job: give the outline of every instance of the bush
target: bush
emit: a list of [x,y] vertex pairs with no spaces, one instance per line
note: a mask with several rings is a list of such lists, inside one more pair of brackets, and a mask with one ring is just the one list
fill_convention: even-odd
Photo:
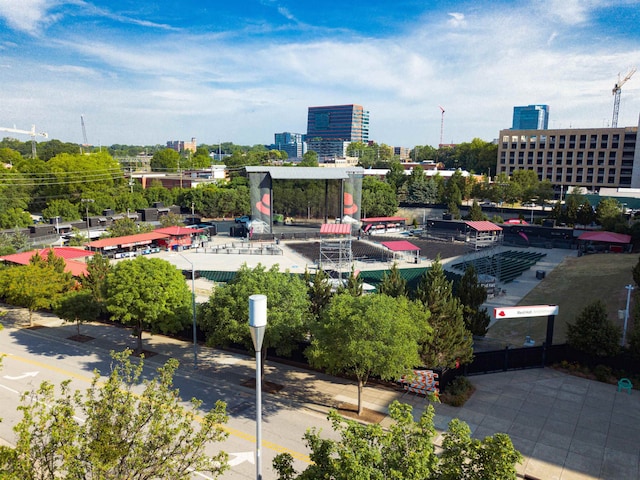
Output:
[[586,306],[576,318],[575,323],[567,325],[567,336],[568,344],[574,348],[583,352],[600,357],[614,356],[618,354],[620,349],[619,343],[621,335],[621,329],[608,319],[605,305],[601,300],[598,300]]
[[599,364],[595,368],[593,372],[596,378],[599,382],[608,383],[613,373],[611,368],[607,366]]
[[454,379],[447,387],[446,391],[441,394],[440,398],[441,402],[452,406],[459,407],[463,406],[475,391],[475,388],[467,378],[463,376],[459,376]]

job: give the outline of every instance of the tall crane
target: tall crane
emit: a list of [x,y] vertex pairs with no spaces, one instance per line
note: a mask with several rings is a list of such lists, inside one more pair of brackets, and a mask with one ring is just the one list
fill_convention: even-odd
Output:
[[621,81],[619,73],[618,75],[618,81],[612,90],[612,94],[614,95],[614,104],[612,122],[612,128],[617,128],[619,108],[620,104],[621,90],[622,85],[628,81],[633,75],[636,71],[636,67],[632,67],[625,77]]
[[35,125],[32,125],[32,129],[28,131],[15,128],[0,127],[0,131],[4,131],[6,132],[20,134],[29,135],[32,140],[32,157],[33,159],[37,158],[36,143],[36,136],[40,136],[48,139],[48,134],[45,132],[36,132]]
[[83,143],[81,146],[81,153],[83,153],[83,149],[87,149],[90,145],[88,143],[84,118],[83,114],[79,117],[81,118],[81,123],[83,139]]
[[444,122],[444,118],[445,110],[442,106],[438,106],[441,111],[441,121],[440,136],[440,140],[439,147],[442,147],[443,143]]

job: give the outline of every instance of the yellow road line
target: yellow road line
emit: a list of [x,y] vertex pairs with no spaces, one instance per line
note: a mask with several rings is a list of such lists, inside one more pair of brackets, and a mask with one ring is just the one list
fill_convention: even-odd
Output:
[[[87,377],[86,375],[76,374],[60,368],[40,361],[22,357],[10,353],[7,357],[39,368],[48,370],[78,380],[89,383],[93,382],[93,377]],[[311,463],[309,456],[303,453],[295,451],[279,445],[275,443],[263,440],[262,446],[278,453],[289,453],[293,458],[307,463]],[[223,425],[223,429],[233,436],[255,444],[256,440],[255,436],[229,426]],[[200,423],[203,417],[196,416]]]

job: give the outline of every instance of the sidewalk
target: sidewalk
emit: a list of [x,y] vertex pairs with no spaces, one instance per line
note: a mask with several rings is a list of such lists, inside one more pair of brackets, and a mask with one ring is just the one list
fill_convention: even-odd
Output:
[[[509,434],[515,446],[526,459],[517,467],[520,474],[532,479],[587,480],[591,479],[624,480],[639,478],[640,452],[640,392],[634,390],[631,395],[618,391],[615,386],[571,376],[549,369],[531,369],[470,377],[477,391],[461,409],[436,403],[434,422],[438,432],[445,431],[451,418],[459,418],[468,423],[475,437],[480,438],[500,432]],[[163,336],[144,334],[144,348],[157,354],[147,359],[149,365],[160,365],[171,357],[180,360],[179,375],[216,378],[216,383],[233,384],[235,388],[253,392],[240,384],[244,377],[236,374],[241,369],[248,379],[256,370],[253,358],[198,346],[198,370],[193,370],[193,345]],[[266,367],[266,380],[284,386],[277,394],[279,401],[322,414],[344,402],[356,404],[357,387],[354,382],[269,361]],[[45,328],[33,330],[33,334],[56,338],[88,349],[121,350],[136,344],[128,329],[96,323],[82,324],[81,333],[95,338],[82,344],[67,339],[76,333],[76,327],[52,316],[36,315],[36,324]],[[424,398],[387,388],[380,388],[370,385],[365,388],[363,396],[365,408],[385,413],[390,402],[396,399],[413,405],[416,418],[422,414],[428,403]],[[8,326],[18,326],[7,317],[2,320]],[[388,416],[381,424],[389,424]],[[435,443],[442,441],[440,434]]]

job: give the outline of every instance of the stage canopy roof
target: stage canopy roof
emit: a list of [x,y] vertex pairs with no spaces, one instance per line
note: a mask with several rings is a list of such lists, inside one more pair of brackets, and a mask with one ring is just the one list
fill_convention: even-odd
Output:
[[591,232],[586,232],[582,234],[578,237],[578,240],[585,241],[593,241],[609,243],[614,243],[629,244],[631,241],[631,236],[629,235],[603,231],[595,231]]
[[465,224],[469,226],[470,228],[479,232],[483,232],[502,231],[502,227],[499,226],[489,221],[465,221]]
[[410,251],[419,251],[420,249],[419,247],[406,240],[402,240],[398,241],[394,241],[380,242],[383,246],[395,252]]
[[247,173],[269,173],[272,179],[277,180],[345,180],[349,178],[349,174],[364,174],[364,169],[361,167],[339,168],[305,167],[275,167],[247,166],[245,169]]

